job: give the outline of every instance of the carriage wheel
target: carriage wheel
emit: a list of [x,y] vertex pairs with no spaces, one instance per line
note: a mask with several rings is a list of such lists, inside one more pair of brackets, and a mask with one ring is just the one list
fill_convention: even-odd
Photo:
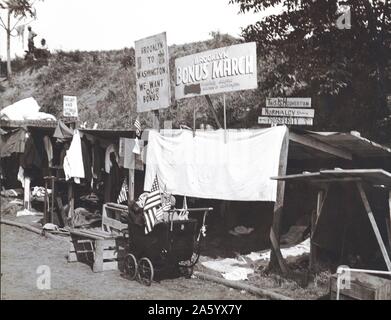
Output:
[[150,286],[153,280],[154,276],[154,271],[152,263],[149,258],[141,258],[138,264],[138,270],[139,278],[141,283],[147,286]]
[[136,258],[133,254],[127,254],[125,258],[125,272],[129,279],[129,280],[133,280],[136,278],[138,271],[137,259]]

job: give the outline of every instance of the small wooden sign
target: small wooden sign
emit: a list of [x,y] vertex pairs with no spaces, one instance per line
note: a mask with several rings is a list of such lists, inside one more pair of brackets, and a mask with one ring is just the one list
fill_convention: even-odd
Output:
[[314,118],[315,112],[315,110],[313,109],[290,108],[280,108],[276,107],[278,108],[263,108],[262,111],[262,116],[286,117],[297,117],[310,118]]
[[75,96],[63,96],[63,113],[64,117],[78,118],[78,112],[77,101],[77,97]]
[[279,125],[299,125],[312,126],[313,124],[313,118],[295,117],[259,117],[258,120],[258,124]]
[[278,97],[276,98],[266,98],[266,107],[270,107],[297,108],[311,108],[311,104],[312,100],[311,98],[300,98],[282,97]]

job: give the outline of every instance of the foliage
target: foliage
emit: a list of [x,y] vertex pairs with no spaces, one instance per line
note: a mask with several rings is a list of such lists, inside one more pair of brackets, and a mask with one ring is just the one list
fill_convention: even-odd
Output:
[[[387,114],[386,98],[387,90],[390,86],[390,31],[391,21],[389,0],[384,1],[350,0],[344,2],[336,0],[304,0],[300,1],[278,0],[231,0],[230,3],[239,5],[240,13],[259,12],[275,7],[281,9],[278,13],[270,15],[261,20],[243,29],[243,36],[248,41],[256,41],[262,58],[269,61],[274,60],[275,64],[266,70],[266,82],[262,84],[264,90],[269,91],[271,95],[281,95],[292,96],[305,94],[312,97],[319,116],[316,120],[316,129],[333,130],[359,130],[364,134],[390,140],[391,132],[378,131],[378,121],[382,120]],[[347,13],[350,7],[351,21],[351,29],[339,29],[336,23],[343,13]]]

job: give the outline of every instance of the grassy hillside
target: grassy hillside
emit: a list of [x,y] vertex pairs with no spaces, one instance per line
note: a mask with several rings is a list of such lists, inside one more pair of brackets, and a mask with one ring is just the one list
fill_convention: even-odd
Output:
[[[74,95],[78,97],[79,114],[82,122],[87,121],[87,126],[92,127],[95,122],[99,124],[99,128],[131,128],[137,115],[136,108],[136,81],[133,63],[134,59],[134,50],[128,48],[118,51],[96,52],[56,52],[45,64],[39,61],[29,62],[19,59],[13,62],[15,74],[12,83],[4,82],[2,91],[0,95],[0,109],[21,99],[33,96],[42,107],[42,111],[51,113],[57,116],[61,116],[63,95]],[[212,114],[208,108],[206,101],[203,97],[182,100],[176,102],[173,96],[171,107],[161,112],[162,121],[171,119],[175,128],[182,124],[192,126],[193,120],[193,107],[197,108],[197,123],[208,123],[215,125]],[[260,101],[260,92],[248,91],[228,94],[227,99],[229,109],[228,116],[228,123],[230,127],[241,126],[243,121],[248,125],[256,125],[257,116],[249,116],[254,112],[255,101]],[[203,51],[239,43],[238,39],[217,33],[213,33],[212,39],[202,42],[171,46],[169,49],[172,84],[172,92],[174,92],[174,67],[176,58]],[[148,113],[143,113],[140,118],[144,126],[152,126],[152,115]],[[213,96],[213,101],[221,116],[220,120],[222,123],[222,104],[221,97]],[[247,119],[252,118],[254,123],[248,123]]]

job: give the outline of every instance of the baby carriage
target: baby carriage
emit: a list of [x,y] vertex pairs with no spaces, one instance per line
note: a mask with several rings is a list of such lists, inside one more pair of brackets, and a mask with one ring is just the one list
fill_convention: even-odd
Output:
[[182,220],[173,220],[174,213],[181,210],[171,210],[168,221],[157,224],[149,234],[145,234],[145,229],[144,225],[129,221],[129,252],[125,258],[125,272],[128,279],[131,280],[137,279],[145,285],[150,286],[153,280],[162,275],[178,271],[182,273],[187,277],[191,277],[193,272],[193,268],[198,261],[200,254],[201,242],[205,235],[205,223],[207,214],[214,208],[201,208],[197,209],[187,209],[188,213],[197,212],[203,212],[202,226],[198,230],[198,222],[196,219]]

